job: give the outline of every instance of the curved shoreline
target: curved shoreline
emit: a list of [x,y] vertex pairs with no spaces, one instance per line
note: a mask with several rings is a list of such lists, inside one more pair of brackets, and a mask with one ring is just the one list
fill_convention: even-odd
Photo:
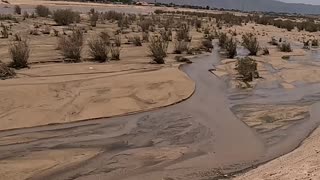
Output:
[[[122,179],[128,180],[167,177],[187,179],[202,179],[204,173],[206,177],[217,177],[221,175],[239,171],[272,159],[272,156],[281,156],[276,152],[270,154],[270,149],[266,147],[258,133],[251,129],[243,122],[236,118],[229,108],[226,91],[226,85],[219,79],[211,74],[208,70],[212,64],[219,63],[219,55],[216,51],[210,56],[200,58],[190,65],[181,66],[182,70],[192,79],[196,82],[194,94],[187,100],[171,106],[131,115],[69,123],[0,132],[0,159],[10,159],[16,156],[29,156],[26,152],[39,151],[46,151],[50,149],[70,149],[78,147],[103,149],[103,153],[75,166],[62,171],[55,171],[45,175],[35,175],[32,179],[66,179],[76,175],[88,179],[93,179],[97,176],[106,179]],[[102,173],[111,168],[110,164],[116,156],[118,161],[112,167],[119,165],[127,171],[127,173],[120,173],[118,168],[106,173]],[[179,152],[177,156],[171,157],[167,154],[157,161],[156,151],[162,154]],[[137,158],[141,154],[148,154],[156,160]],[[93,168],[95,173],[82,174]],[[10,136],[10,143],[1,142]],[[133,165],[139,162],[143,163],[140,165]]]

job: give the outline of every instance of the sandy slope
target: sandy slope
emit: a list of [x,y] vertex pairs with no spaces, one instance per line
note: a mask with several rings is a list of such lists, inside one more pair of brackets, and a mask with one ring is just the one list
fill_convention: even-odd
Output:
[[[162,69],[156,66],[154,68],[144,69],[140,67],[135,67],[138,69],[122,69],[117,72],[111,72],[115,70],[112,65],[96,65],[84,64],[74,65],[73,63],[74,68],[70,75],[63,75],[63,68],[57,68],[57,74],[54,74],[55,66],[51,64],[51,76],[44,76],[43,72],[40,77],[26,77],[2,81],[0,85],[0,102],[1,130],[7,129],[27,127],[56,123],[61,123],[102,117],[106,117],[155,108],[168,105],[189,97],[193,93],[194,87],[194,83],[182,72],[175,67]],[[26,71],[35,76],[37,67],[33,73],[32,69]],[[103,68],[100,66],[104,66],[104,73],[98,70]],[[88,67],[95,68],[88,72]],[[85,74],[81,74],[82,67]]]

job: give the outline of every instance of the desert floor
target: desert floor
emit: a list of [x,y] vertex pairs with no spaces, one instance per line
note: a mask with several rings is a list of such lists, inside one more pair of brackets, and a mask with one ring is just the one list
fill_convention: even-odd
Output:
[[[230,178],[241,179],[316,179],[320,176],[318,168],[319,128],[298,147],[300,143],[319,123],[318,107],[320,79],[318,48],[308,50],[302,49],[302,42],[307,39],[320,38],[320,33],[299,32],[295,30],[291,32],[271,26],[249,24],[241,26],[223,27],[221,31],[228,32],[236,32],[239,41],[243,33],[252,32],[257,36],[261,46],[270,49],[270,55],[253,57],[258,63],[260,78],[251,83],[252,88],[242,89],[245,85],[237,79],[237,74],[235,70],[236,59],[228,59],[216,52],[189,57],[195,63],[184,67],[173,59],[176,55],[169,53],[165,65],[150,64],[151,59],[148,55],[148,43],[143,43],[142,48],[127,43],[128,37],[141,34],[130,29],[122,36],[121,60],[104,63],[96,63],[88,61],[74,64],[64,63],[57,47],[57,38],[50,34],[29,35],[31,47],[30,68],[17,70],[17,78],[0,81],[0,177],[6,179],[117,179],[188,179],[229,178],[228,173],[245,169],[277,157],[282,156],[245,173]],[[11,14],[13,5],[17,4],[30,13],[36,5],[43,4],[53,9],[70,8],[80,11],[84,20],[78,26],[88,30],[84,37],[88,39],[102,31],[113,32],[117,27],[116,23],[98,24],[96,28],[91,28],[86,13],[92,8],[101,11],[114,10],[133,13],[150,13],[158,8],[150,7],[52,1],[21,0],[9,1],[12,5],[0,4],[0,9]],[[70,28],[62,26],[55,26],[53,21],[47,18],[25,19],[19,23],[5,22],[12,25],[12,34],[28,35],[29,31],[40,25],[40,33],[47,25],[61,32],[70,33]],[[291,43],[294,52],[282,53],[274,46],[267,44],[271,37],[280,38]],[[8,50],[9,40],[0,38],[0,60],[6,63],[10,61]],[[192,46],[199,46],[203,34],[192,28]],[[107,117],[132,114],[138,112],[144,113],[128,116],[105,119]],[[86,47],[83,52],[84,61],[89,59]],[[169,52],[173,51],[173,43],[169,44]],[[240,47],[239,54],[247,52]],[[289,60],[282,59],[283,56],[290,56]],[[182,103],[169,107],[165,107],[182,101]],[[172,8],[161,8],[165,10],[175,10]],[[208,69],[214,69],[211,74]]]

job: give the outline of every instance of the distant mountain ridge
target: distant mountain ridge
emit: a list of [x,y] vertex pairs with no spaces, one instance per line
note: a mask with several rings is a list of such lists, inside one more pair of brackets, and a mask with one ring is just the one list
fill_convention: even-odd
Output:
[[[231,9],[235,9],[245,11],[255,11],[282,12],[289,13],[312,14],[320,14],[320,5],[313,5],[298,3],[287,3],[274,0],[156,0],[157,2],[162,3],[168,3],[166,4],[172,3],[182,5],[208,6],[218,8]],[[143,1],[150,2],[156,2],[153,0],[145,0]]]

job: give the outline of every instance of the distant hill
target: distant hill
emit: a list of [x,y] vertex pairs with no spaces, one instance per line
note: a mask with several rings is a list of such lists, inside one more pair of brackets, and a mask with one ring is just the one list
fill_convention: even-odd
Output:
[[[320,5],[312,5],[296,3],[286,3],[274,0],[157,0],[157,2],[162,3],[168,3],[166,4],[172,3],[182,5],[187,5],[206,6],[210,6],[211,8],[216,7],[214,8],[235,9],[245,11],[257,11],[280,12],[292,13],[309,14],[320,14]],[[145,0],[143,1],[150,2],[155,2],[155,0]]]

